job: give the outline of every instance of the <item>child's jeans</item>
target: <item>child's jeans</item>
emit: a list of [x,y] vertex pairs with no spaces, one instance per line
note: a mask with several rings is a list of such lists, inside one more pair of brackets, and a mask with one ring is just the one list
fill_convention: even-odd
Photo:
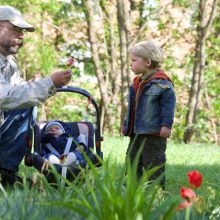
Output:
[[137,170],[137,177],[140,178],[143,174],[143,170],[147,170],[159,166],[159,167],[156,172],[152,174],[149,178],[149,181],[155,180],[157,178],[163,174],[163,175],[160,180],[161,185],[164,189],[165,183],[165,169],[166,157],[165,153],[167,144],[167,139],[163,138],[159,136],[150,135],[142,134],[136,134],[131,137],[127,152],[127,159],[129,158],[131,163],[131,165],[134,161],[139,149],[142,147],[140,157],[138,161]]

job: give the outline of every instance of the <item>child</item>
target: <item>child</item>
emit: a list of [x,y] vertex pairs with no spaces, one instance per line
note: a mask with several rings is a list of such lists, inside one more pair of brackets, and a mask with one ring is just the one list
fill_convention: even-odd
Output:
[[[54,164],[62,164],[69,165],[74,163],[77,164],[85,164],[85,160],[82,154],[82,152],[87,150],[85,135],[81,134],[78,137],[76,141],[73,137],[72,138],[69,134],[69,128],[65,123],[58,121],[49,121],[44,127],[42,131],[42,136],[41,140],[42,144],[42,156],[50,162]],[[66,129],[63,128],[65,127]]]
[[130,136],[130,141],[127,152],[127,159],[129,158],[132,165],[140,147],[142,147],[140,157],[138,161],[137,174],[138,179],[143,175],[143,169],[147,170],[156,167],[158,167],[157,171],[150,176],[149,180],[154,180],[162,174],[164,174],[161,180],[161,185],[164,189],[165,179],[165,167],[166,157],[165,153],[166,149],[167,141],[171,134],[171,128],[173,123],[175,103],[175,95],[172,82],[162,69],[159,69],[161,63],[163,59],[163,54],[162,49],[157,46],[153,41],[143,41],[133,46],[131,50],[131,70],[137,75],[133,80],[133,82],[129,90],[128,108],[126,117],[122,127],[122,132],[124,136]]

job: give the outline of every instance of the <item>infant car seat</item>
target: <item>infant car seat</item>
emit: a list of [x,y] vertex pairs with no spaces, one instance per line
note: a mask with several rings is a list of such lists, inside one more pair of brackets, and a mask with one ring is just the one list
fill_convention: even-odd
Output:
[[[100,119],[99,110],[97,105],[94,99],[89,92],[83,89],[77,87],[65,86],[67,87],[58,88],[57,91],[60,92],[71,92],[80,94],[87,97],[89,101],[94,107],[96,111],[96,119],[95,130],[92,122],[64,122],[71,128],[71,133],[75,139],[81,134],[85,134],[88,148],[87,149],[87,155],[90,160],[96,166],[101,166],[100,159],[104,158],[101,149],[101,142],[103,139],[100,133]],[[29,123],[28,142],[28,148],[26,152],[25,159],[25,164],[28,166],[33,166],[40,170],[44,159],[40,156],[42,148],[41,137],[41,133],[44,126],[47,122],[39,122],[35,123],[34,127],[32,127],[32,123]],[[55,166],[59,173],[62,168],[59,164]],[[75,173],[73,168],[72,171],[76,174],[80,171],[77,168]],[[32,153],[32,148],[34,149],[34,153]],[[30,118],[30,122],[33,120]],[[33,144],[31,143],[33,139]]]

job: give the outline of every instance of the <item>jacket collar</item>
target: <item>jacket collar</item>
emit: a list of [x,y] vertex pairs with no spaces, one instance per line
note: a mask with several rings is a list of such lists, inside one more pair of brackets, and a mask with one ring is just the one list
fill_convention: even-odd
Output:
[[134,78],[133,83],[134,90],[136,97],[136,99],[138,99],[141,92],[145,85],[155,79],[163,79],[169,81],[173,84],[170,78],[166,75],[164,71],[160,69],[155,69],[157,70],[153,70],[150,74],[143,76],[138,76]]

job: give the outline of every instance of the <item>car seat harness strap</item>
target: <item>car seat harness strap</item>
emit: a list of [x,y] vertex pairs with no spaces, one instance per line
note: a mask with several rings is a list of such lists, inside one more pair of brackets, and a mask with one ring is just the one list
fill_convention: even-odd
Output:
[[64,178],[66,178],[67,172],[67,167],[65,163],[65,160],[70,150],[71,146],[72,143],[74,139],[72,138],[74,137],[69,137],[67,140],[67,142],[64,152],[63,156],[64,154],[63,162],[61,157],[60,160],[61,158],[61,163],[63,163],[61,174]]
[[46,144],[46,146],[51,152],[52,153],[61,159],[60,160],[60,161],[63,166],[62,167],[62,175],[65,179],[66,177],[67,171],[67,167],[65,163],[65,160],[70,150],[72,142],[74,142],[75,145],[77,143],[74,139],[73,137],[69,137],[67,140],[67,142],[63,155],[60,155],[54,147],[49,143]]
[[60,157],[61,156],[53,146],[49,143],[47,143],[46,146],[50,151],[52,153],[58,157]]
[[[73,141],[73,137],[68,137],[66,146],[63,154],[66,155],[69,153],[71,146],[71,145]],[[74,143],[75,145],[75,142]]]
[[70,150],[72,142],[74,142],[74,145],[76,141],[74,141],[73,137],[69,137],[67,140],[67,142],[66,146],[64,150],[64,152],[61,156],[61,154],[59,154],[57,150],[49,143],[46,144],[46,146],[50,151],[52,153],[61,159],[61,162],[64,162],[62,161],[66,158],[61,158],[62,156],[63,155],[65,157],[67,156]]

